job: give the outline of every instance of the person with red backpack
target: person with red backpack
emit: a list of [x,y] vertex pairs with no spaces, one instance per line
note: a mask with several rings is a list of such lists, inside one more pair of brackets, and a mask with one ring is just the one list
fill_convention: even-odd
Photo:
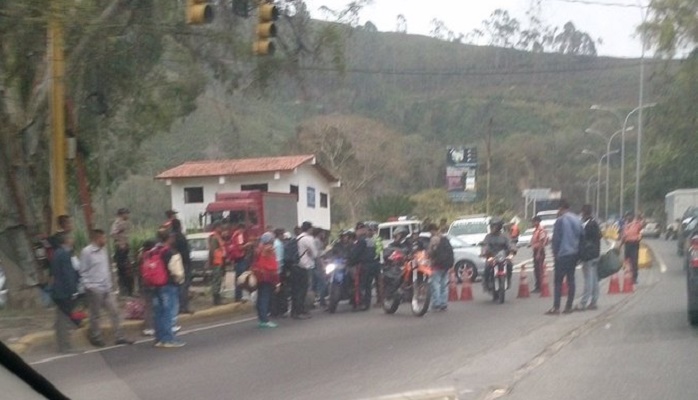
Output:
[[155,347],[162,348],[174,348],[183,347],[185,343],[175,338],[174,323],[179,307],[179,284],[184,280],[184,270],[182,264],[181,257],[173,248],[175,236],[166,230],[158,231],[160,242],[151,249],[144,252],[141,267],[141,276],[143,284],[149,288],[152,295],[153,307],[153,320],[155,328]]

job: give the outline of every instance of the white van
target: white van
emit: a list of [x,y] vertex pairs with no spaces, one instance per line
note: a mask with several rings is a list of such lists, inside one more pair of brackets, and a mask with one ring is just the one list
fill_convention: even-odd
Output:
[[420,231],[421,221],[415,220],[405,220],[403,221],[397,221],[380,223],[378,226],[379,230],[378,234],[382,240],[384,246],[389,245],[394,239],[394,233],[397,229],[402,228],[406,229],[408,231],[408,235],[410,235],[414,232]]
[[491,220],[491,216],[481,215],[477,215],[473,216],[469,216],[461,217],[450,224],[448,235],[456,237],[470,246],[478,246],[485,238],[485,237],[490,231],[489,225]]

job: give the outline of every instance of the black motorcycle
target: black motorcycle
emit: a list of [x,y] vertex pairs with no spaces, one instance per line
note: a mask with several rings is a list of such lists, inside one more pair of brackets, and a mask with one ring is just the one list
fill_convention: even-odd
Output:
[[357,289],[359,280],[359,276],[356,275],[357,271],[356,267],[347,267],[345,258],[334,258],[329,260],[325,266],[325,270],[327,281],[328,295],[329,299],[327,312],[335,313],[337,309],[339,302],[345,300],[349,300],[355,310],[358,308],[359,300],[357,296],[359,292]]
[[493,301],[497,302],[501,305],[505,300],[505,293],[509,288],[509,284],[510,278],[508,268],[509,258],[506,252],[504,250],[500,251],[493,257],[488,258],[483,281],[484,290],[491,293],[493,297]]

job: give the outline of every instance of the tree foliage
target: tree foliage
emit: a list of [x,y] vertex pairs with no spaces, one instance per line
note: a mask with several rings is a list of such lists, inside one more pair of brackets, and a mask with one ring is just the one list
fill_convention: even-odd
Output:
[[659,53],[672,56],[678,49],[685,47],[692,49],[698,42],[698,1],[694,0],[651,0],[649,4],[649,17],[647,21],[640,26],[639,31],[646,35],[647,40],[655,45]]
[[372,218],[378,221],[385,221],[389,218],[398,216],[409,215],[411,214],[415,206],[414,202],[407,195],[401,194],[392,194],[373,197],[368,200],[367,210],[371,217]]

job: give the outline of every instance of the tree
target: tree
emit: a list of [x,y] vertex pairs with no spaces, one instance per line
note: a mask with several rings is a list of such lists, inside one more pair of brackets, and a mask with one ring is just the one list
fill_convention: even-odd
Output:
[[386,195],[373,197],[368,200],[367,209],[373,219],[380,221],[384,221],[391,217],[406,215],[411,214],[415,206],[408,196],[399,194],[394,194],[390,195]]
[[401,33],[407,33],[408,29],[407,21],[406,17],[402,14],[397,15],[396,32]]
[[588,33],[578,31],[572,22],[567,22],[564,26],[561,32],[555,35],[552,41],[552,44],[556,52],[564,54],[595,56],[597,55],[595,42]]
[[691,48],[695,47],[698,42],[698,1],[692,0],[651,0],[649,4],[649,15],[647,21],[640,25],[639,31],[645,35],[647,40],[655,45],[659,53],[671,56],[679,49],[684,47]]
[[289,143],[289,147],[298,153],[315,154],[321,164],[326,166],[342,180],[342,185],[333,197],[334,204],[333,211],[340,212],[345,211],[350,221],[358,221],[365,211],[366,199],[377,195],[400,192],[401,185],[408,177],[405,173],[406,167],[400,135],[378,122],[362,117],[337,115],[317,117],[305,121],[298,126],[296,137]]

